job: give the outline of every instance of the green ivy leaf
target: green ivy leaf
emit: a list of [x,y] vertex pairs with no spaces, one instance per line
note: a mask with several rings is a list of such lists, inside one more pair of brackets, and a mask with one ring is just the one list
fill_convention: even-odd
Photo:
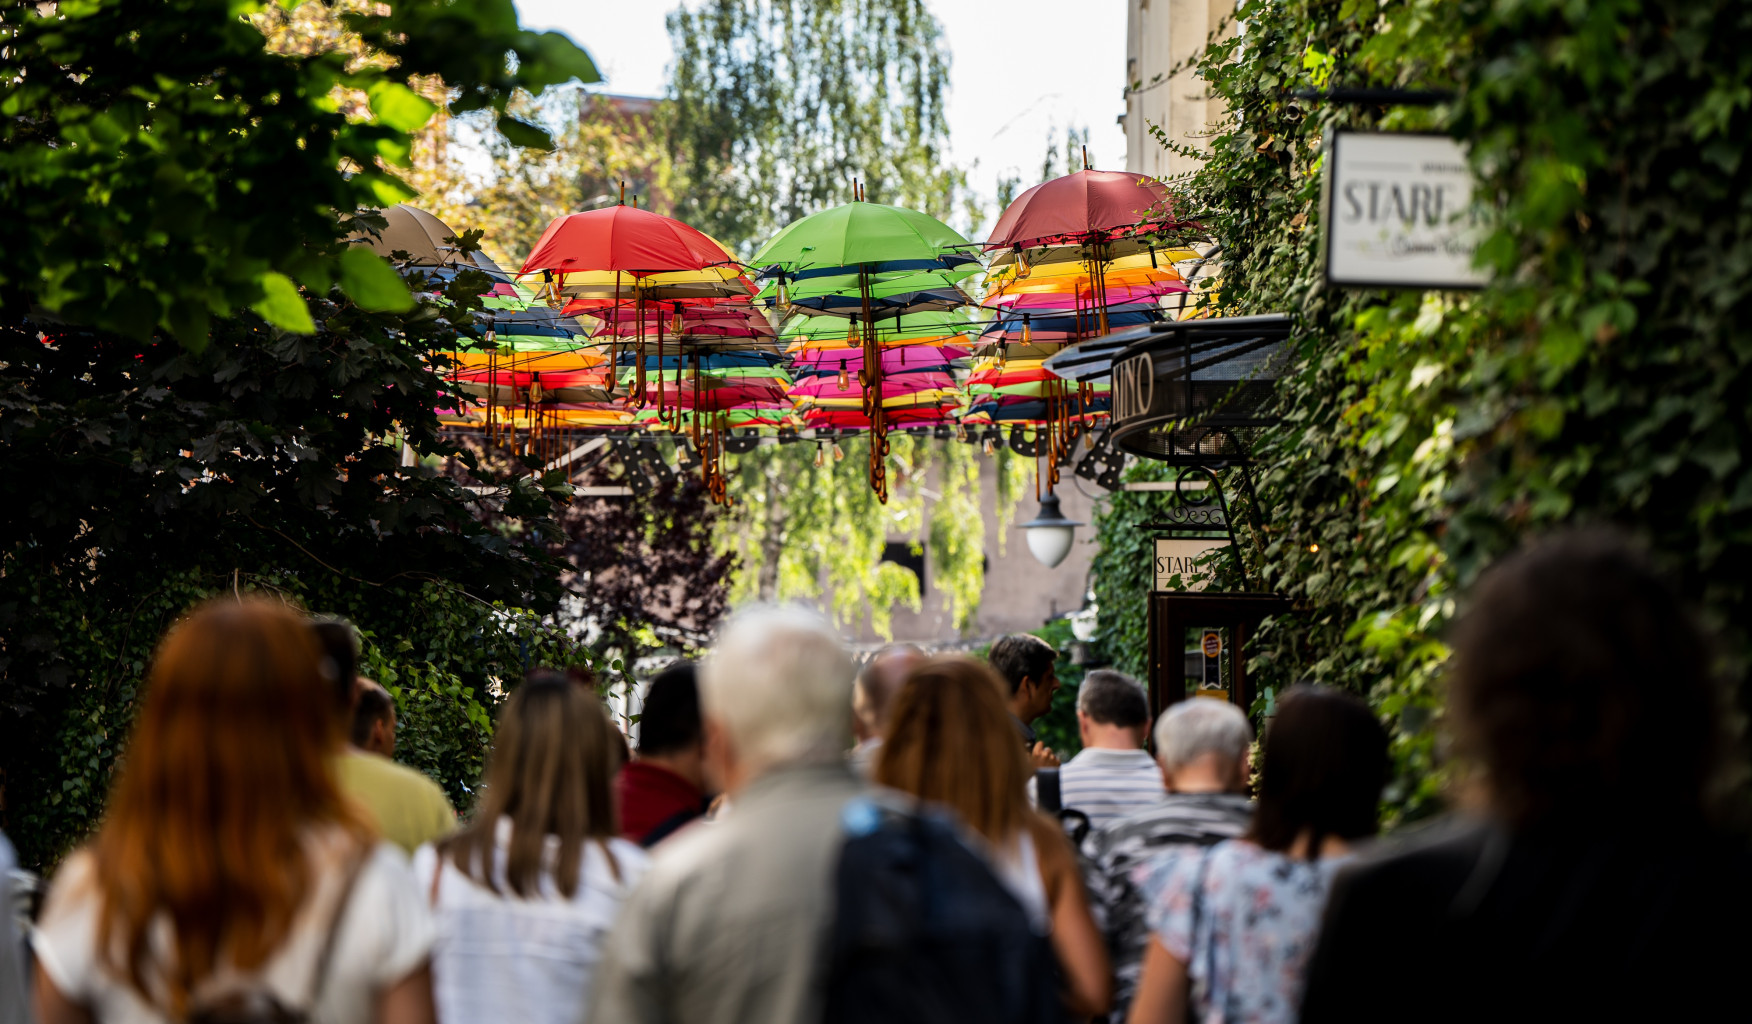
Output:
[[387,80],[380,80],[369,87],[367,93],[369,105],[378,122],[402,132],[411,134],[425,126],[437,110],[437,106],[404,84]]
[[288,276],[270,270],[257,279],[264,296],[252,305],[253,309],[271,324],[287,331],[302,334],[313,334],[316,328],[305,300],[295,283]]
[[345,250],[341,257],[341,289],[362,308],[374,312],[406,312],[414,308],[415,301],[406,284],[386,260],[363,246],[354,245]]
[[545,129],[507,114],[502,114],[497,121],[497,128],[506,140],[519,147],[543,150],[550,150],[554,147],[551,137]]

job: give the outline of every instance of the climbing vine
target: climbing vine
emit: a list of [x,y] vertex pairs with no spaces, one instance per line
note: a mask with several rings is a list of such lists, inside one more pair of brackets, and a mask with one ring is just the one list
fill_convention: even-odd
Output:
[[[1342,3],[1243,1],[1235,12],[1245,31],[1211,43],[1189,69],[1227,106],[1201,167],[1179,184],[1224,253],[1220,303],[1227,313],[1293,313],[1297,365],[1278,385],[1282,422],[1257,445],[1265,525],[1261,577],[1295,606],[1259,633],[1249,668],[1263,685],[1319,680],[1367,694],[1392,726],[1399,771],[1388,795],[1391,819],[1419,815],[1439,806],[1442,633],[1476,572],[1526,537],[1565,523],[1609,521],[1640,534],[1723,634],[1723,670],[1737,681],[1747,660],[1747,571],[1752,568],[1752,471],[1744,456],[1752,429],[1752,348],[1739,328],[1752,302],[1741,270],[1752,257],[1752,146],[1751,10],[1730,2],[1346,0]],[[1479,259],[1495,273],[1492,285],[1475,294],[1338,291],[1321,280],[1319,191],[1323,136],[1332,127],[1448,131],[1470,147],[1488,230]],[[1117,546],[1098,561],[1102,642],[1119,657],[1136,657],[1142,591]],[[1331,85],[1454,90],[1455,101],[1435,108],[1336,104],[1295,94]],[[1103,538],[1122,536],[1141,503],[1120,495],[1102,515]]]

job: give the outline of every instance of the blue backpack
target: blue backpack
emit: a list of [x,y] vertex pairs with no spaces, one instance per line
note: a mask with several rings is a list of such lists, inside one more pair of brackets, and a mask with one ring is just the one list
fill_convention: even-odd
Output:
[[847,804],[842,814],[846,835],[836,874],[836,914],[832,930],[825,1023],[838,1024],[1061,1024],[1067,1019],[1060,996],[1058,967],[1048,939],[1032,931],[1024,908],[994,874],[983,857],[964,842],[954,821],[940,814],[862,796]]

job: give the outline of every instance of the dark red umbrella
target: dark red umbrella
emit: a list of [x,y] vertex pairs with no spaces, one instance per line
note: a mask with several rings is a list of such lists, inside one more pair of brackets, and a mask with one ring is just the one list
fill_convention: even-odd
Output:
[[520,270],[521,275],[545,270],[566,273],[591,271],[620,271],[637,274],[703,269],[731,262],[731,256],[708,236],[677,220],[630,206],[618,206],[561,216],[551,222]]
[[1168,204],[1169,192],[1161,182],[1143,175],[1127,172],[1082,170],[1027,189],[1004,210],[987,241],[987,249],[1095,242],[1177,223]]

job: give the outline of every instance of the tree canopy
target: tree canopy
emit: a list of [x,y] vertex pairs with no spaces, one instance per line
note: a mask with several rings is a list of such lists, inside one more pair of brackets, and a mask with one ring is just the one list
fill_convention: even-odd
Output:
[[[569,494],[563,477],[490,473],[477,494],[438,474],[429,456],[471,458],[443,436],[435,410],[460,400],[444,371],[459,337],[472,337],[484,275],[406,284],[384,259],[342,240],[382,220],[360,212],[410,195],[396,173],[436,106],[413,86],[440,79],[451,111],[506,111],[515,92],[596,74],[586,54],[562,36],[521,31],[509,0],[407,0],[339,16],[376,56],[366,61],[342,51],[272,52],[254,21],[262,5],[214,0],[68,0],[0,7],[0,203],[9,213],[0,226],[0,467],[18,495],[0,515],[0,758],[5,824],[33,865],[52,860],[95,819],[156,637],[196,599],[251,588],[353,619],[366,634],[365,667],[400,693],[408,720],[406,758],[439,776],[465,806],[495,681],[515,678],[532,659],[579,663],[590,655],[538,619],[559,600],[554,510]],[[501,113],[496,124],[516,142],[543,144],[546,135]]]

